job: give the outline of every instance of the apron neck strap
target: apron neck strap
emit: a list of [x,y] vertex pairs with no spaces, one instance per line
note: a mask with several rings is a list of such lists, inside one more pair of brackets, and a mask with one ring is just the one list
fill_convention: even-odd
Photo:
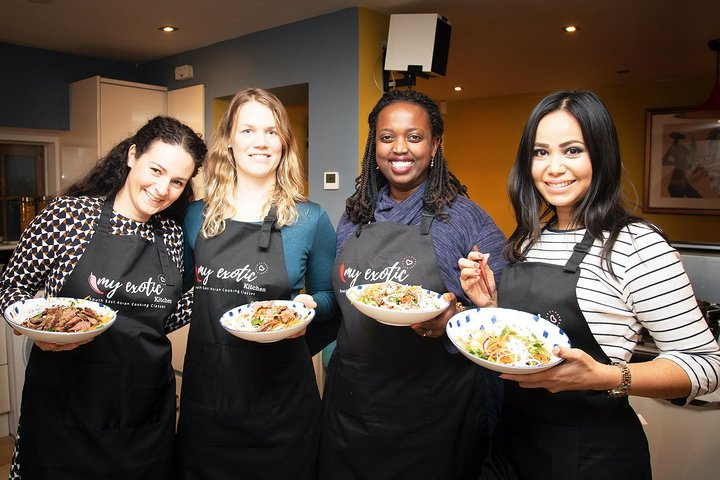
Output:
[[156,245],[160,260],[163,278],[164,283],[169,286],[174,286],[175,283],[171,274],[172,271],[169,257],[164,239],[164,229],[158,219],[153,216],[152,221],[153,231]]
[[573,273],[576,272],[580,264],[594,242],[594,238],[587,229],[581,242],[576,244],[573,248],[573,253],[563,268],[567,272]]
[[[174,286],[175,282],[172,280],[170,260],[167,251],[163,235],[164,230],[158,220],[153,215],[152,220],[152,224],[156,248],[158,252],[165,284],[169,286]],[[110,234],[109,224],[112,214],[115,195],[108,195],[102,208],[102,212],[96,228],[106,234]]]
[[262,249],[267,249],[269,246],[272,230],[274,226],[277,219],[277,210],[275,205],[273,204],[270,209],[266,217],[264,218],[259,235],[258,242],[258,246]]
[[102,207],[101,215],[96,226],[96,230],[101,231],[104,233],[109,233],[109,225],[112,214],[115,197],[115,194],[107,196],[104,203]]
[[435,217],[435,215],[433,212],[426,208],[422,214],[422,218],[420,231],[421,235],[428,235],[433,221]]

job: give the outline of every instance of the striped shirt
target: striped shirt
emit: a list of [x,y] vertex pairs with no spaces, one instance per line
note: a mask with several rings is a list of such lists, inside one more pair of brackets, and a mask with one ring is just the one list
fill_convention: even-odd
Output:
[[[578,302],[592,333],[604,352],[613,361],[629,361],[640,337],[640,328],[645,327],[654,340],[659,352],[658,358],[666,358],[678,364],[688,375],[692,383],[692,389],[687,401],[717,389],[720,372],[720,351],[698,307],[690,282],[677,252],[657,233],[644,224],[631,224],[623,229],[613,247],[611,257],[615,279],[600,258],[601,244],[597,239],[580,265],[581,270],[576,289]],[[546,229],[539,240],[528,253],[527,261],[564,265],[572,254],[574,245],[582,240],[585,229],[566,231]]]

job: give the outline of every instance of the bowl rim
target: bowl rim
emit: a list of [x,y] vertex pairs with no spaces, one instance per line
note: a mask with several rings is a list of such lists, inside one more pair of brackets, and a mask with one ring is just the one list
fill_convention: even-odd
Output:
[[[540,315],[520,310],[501,307],[475,307],[453,315],[446,325],[446,333],[452,343],[458,351],[475,363],[483,367],[497,372],[523,374],[536,373],[555,366],[564,360],[556,356],[550,363],[536,366],[510,365],[502,365],[492,361],[483,359],[469,352],[456,342],[457,335],[451,335],[453,329],[458,329],[453,332],[463,331],[460,322],[463,317],[473,315],[477,316],[482,310],[485,315],[491,315],[495,312],[508,311],[522,314],[523,317],[528,317],[535,322],[529,325],[538,338],[542,339],[546,347],[551,347],[547,338],[535,331],[536,326],[540,324],[550,326],[550,330],[554,330],[553,337],[558,335],[566,340],[566,347],[571,348],[572,344],[568,335],[562,328],[554,324]],[[509,323],[514,323],[504,320],[498,324]],[[470,323],[469,320],[464,322],[464,326]]]
[[[83,299],[72,297],[36,297],[18,300],[7,306],[3,313],[3,317],[10,327],[14,329],[36,341],[43,341],[49,343],[72,343],[81,339],[95,336],[103,332],[115,323],[117,316],[117,311],[106,304],[92,299]],[[91,329],[84,330],[77,332],[60,332],[34,329],[23,325],[17,321],[18,313],[8,313],[12,307],[19,308],[17,304],[33,306],[34,303],[40,304],[37,308],[41,310],[54,305],[60,305],[67,306],[70,302],[75,302],[84,304],[89,303],[88,308],[95,306],[108,310],[111,315],[109,320]],[[24,315],[22,321],[25,321],[30,315]],[[35,337],[45,337],[43,339]]]
[[402,284],[408,286],[418,286],[427,293],[428,292],[432,293],[444,305],[437,308],[398,309],[393,309],[376,306],[364,303],[355,298],[351,298],[351,292],[361,291],[370,286],[382,284],[387,282],[376,282],[367,284],[355,285],[347,289],[345,295],[352,304],[360,304],[370,309],[383,312],[390,312],[398,314],[401,316],[404,314],[415,313],[419,313],[442,312],[450,305],[450,301],[446,300],[441,293],[425,288],[420,285],[410,285]]
[[[237,337],[236,333],[249,336],[254,336],[257,338],[272,336],[282,333],[287,333],[286,337],[295,331],[299,331],[303,326],[307,326],[314,318],[315,314],[315,310],[306,306],[301,302],[290,300],[257,300],[233,307],[225,311],[221,316],[219,320],[220,325],[229,333]],[[253,303],[259,303],[261,302],[277,302],[294,307],[298,305],[308,312],[305,318],[298,324],[278,330],[274,330],[263,332],[248,330],[239,330],[231,328],[225,324],[224,320],[229,313],[237,310],[250,308]]]

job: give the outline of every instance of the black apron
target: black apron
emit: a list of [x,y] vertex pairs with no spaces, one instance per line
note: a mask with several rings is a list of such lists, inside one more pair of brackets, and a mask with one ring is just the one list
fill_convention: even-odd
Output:
[[184,366],[178,434],[178,461],[183,479],[263,479],[272,480],[295,479],[315,479],[321,403],[307,341],[302,337],[266,344],[242,340],[225,331],[219,323],[222,314],[231,308],[254,301],[290,298],[291,293],[285,263],[281,232],[274,228],[275,217],[273,209],[262,225],[226,220],[226,229],[221,235],[208,239],[198,236],[195,248],[196,275],[193,312]]
[[[92,299],[103,303],[118,311],[116,322],[104,333],[71,351],[45,352],[34,346],[27,367],[23,393],[19,456],[22,480],[47,479],[55,480],[110,479],[170,479],[175,421],[175,379],[171,364],[171,346],[164,331],[164,322],[174,310],[181,293],[180,271],[170,262],[159,224],[154,224],[155,244],[135,235],[127,236],[112,235],[108,230],[114,198],[107,198],[94,234],[78,263],[61,290],[58,296]],[[91,289],[88,278],[95,275],[102,295]]]
[[364,226],[359,237],[351,236],[336,260],[333,272],[333,288],[343,315],[336,348],[330,362],[325,392],[320,454],[320,479],[416,480],[433,479],[476,479],[487,447],[487,422],[484,404],[484,378],[482,370],[462,356],[448,353],[443,338],[423,338],[410,328],[384,325],[358,312],[348,301],[345,292],[354,285],[392,280],[403,284],[416,285],[438,292],[447,291],[437,264],[429,231],[433,216],[425,214],[421,228],[383,221]]
[[[505,381],[504,411],[491,452],[491,459],[483,472],[483,480],[498,478],[585,480],[617,478],[628,479],[651,479],[648,445],[641,425],[627,398],[609,398],[605,391],[569,391],[552,394],[544,388],[528,389],[519,387],[516,382]],[[500,306],[535,313],[555,323],[567,333],[573,348],[580,348],[603,365],[611,363],[593,336],[578,304],[576,293],[576,287],[580,272],[580,264],[594,240],[587,232],[582,242],[575,245],[573,254],[565,266],[531,262],[522,262],[511,265],[504,271],[498,297]]]

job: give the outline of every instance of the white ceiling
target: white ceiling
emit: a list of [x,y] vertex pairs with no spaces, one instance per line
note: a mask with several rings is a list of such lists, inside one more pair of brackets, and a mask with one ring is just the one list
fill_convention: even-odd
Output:
[[[448,18],[453,26],[447,76],[421,81],[421,89],[440,101],[547,91],[565,88],[590,88],[609,85],[712,76],[715,70],[715,54],[706,46],[709,40],[720,37],[720,1],[714,0],[204,0],[2,0],[0,11],[0,42],[134,63],[141,63],[274,27],[355,6],[361,6],[380,13],[438,13]],[[572,36],[562,32],[561,25],[577,23],[582,29]],[[172,34],[163,34],[157,28],[164,23],[178,26],[180,30]],[[465,88],[461,93],[452,92],[452,87],[459,84]]]

